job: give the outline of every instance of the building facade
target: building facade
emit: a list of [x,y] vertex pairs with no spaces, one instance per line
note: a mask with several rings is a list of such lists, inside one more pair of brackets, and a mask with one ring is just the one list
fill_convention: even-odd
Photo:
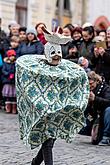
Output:
[[77,24],[81,25],[85,22],[90,22],[98,27],[103,29],[109,26],[110,24],[110,13],[109,8],[110,4],[110,0],[104,0],[106,1],[100,0],[72,0],[22,0],[0,0],[0,18],[2,18],[2,28],[6,31],[8,31],[8,25],[10,21],[15,20],[20,24],[20,25],[29,27],[30,26],[34,26],[39,22],[44,22],[50,30],[56,26],[61,25],[62,27],[67,23]]

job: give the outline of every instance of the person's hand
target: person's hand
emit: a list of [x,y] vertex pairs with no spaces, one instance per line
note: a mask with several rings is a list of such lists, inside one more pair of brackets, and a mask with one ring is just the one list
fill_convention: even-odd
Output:
[[105,49],[101,47],[99,47],[99,51],[98,49],[100,55],[103,56],[105,52]]
[[94,50],[94,54],[96,58],[100,55],[99,50],[99,48],[95,47]]
[[94,101],[95,99],[95,94],[91,91],[90,90],[89,101]]

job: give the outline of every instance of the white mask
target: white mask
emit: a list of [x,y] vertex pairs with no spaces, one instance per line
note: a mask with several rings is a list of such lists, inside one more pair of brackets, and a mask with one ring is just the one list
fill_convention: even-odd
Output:
[[46,58],[49,63],[52,62],[52,57],[56,55],[60,56],[62,59],[62,53],[61,46],[57,44],[47,42],[45,45],[45,54]]
[[56,55],[60,56],[62,59],[62,53],[61,46],[59,45],[64,44],[65,44],[70,41],[71,41],[71,37],[69,37],[63,36],[63,35],[56,32],[57,33],[52,33],[47,30],[48,29],[43,28],[44,34],[47,41],[48,41],[45,45],[45,55],[48,62],[51,63],[52,61],[52,57],[54,57]]

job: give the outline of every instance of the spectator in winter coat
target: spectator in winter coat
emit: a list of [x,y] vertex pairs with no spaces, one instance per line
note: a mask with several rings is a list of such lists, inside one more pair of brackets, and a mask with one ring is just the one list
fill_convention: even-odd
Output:
[[[10,39],[10,46],[8,50],[10,50],[10,49],[15,51],[16,53],[16,59],[19,57],[20,53],[20,40],[18,36],[12,36]],[[5,58],[7,56],[7,52],[6,51]]]
[[17,113],[16,98],[15,82],[15,66],[16,56],[16,52],[13,50],[8,50],[6,54],[7,54],[7,57],[4,58],[4,61],[2,71],[2,77],[3,87],[2,94],[5,99],[5,109],[7,113],[13,112],[11,113],[15,114]]
[[44,23],[40,22],[41,23],[37,23],[35,27],[37,34],[37,38],[41,41],[44,46],[47,42],[45,38],[44,33],[42,29],[42,27],[45,27],[46,29],[46,25]]
[[0,17],[0,109],[1,107],[3,102],[2,93],[2,85],[1,76],[2,64],[4,52],[4,41],[6,37],[6,34],[2,28],[2,20]]
[[4,48],[5,54],[7,50],[8,50],[10,46],[10,40],[12,36],[18,36],[19,35],[19,31],[20,25],[15,22],[16,23],[14,23],[9,26],[9,30],[10,30],[9,34],[4,41]]
[[27,29],[26,33],[27,41],[26,43],[21,44],[20,49],[20,57],[21,55],[32,54],[41,54],[39,55],[44,54],[44,46],[41,42],[37,40],[37,35],[36,37],[37,34],[35,29],[33,28],[29,28],[31,29]]
[[92,136],[91,135],[91,132],[93,124],[98,115],[100,115],[101,119],[100,121],[101,131],[101,135],[99,144],[102,145],[109,145],[110,143],[110,86],[106,84],[104,78],[97,74],[93,71],[88,72],[88,75],[90,87],[90,93],[88,105],[84,113],[84,114],[86,118],[86,126],[82,128],[82,129],[79,133],[79,134]]
[[95,72],[105,77],[105,82],[106,80],[107,84],[110,84],[110,50],[108,47],[107,49],[102,46],[101,47],[97,47],[97,44],[94,48],[93,55],[91,59],[91,62],[94,67]]
[[83,41],[80,46],[79,54],[80,58],[82,56],[86,58],[89,62],[89,67],[92,68],[91,63],[91,59],[93,55],[94,45],[93,39],[94,37],[94,27],[93,26],[89,26],[82,29],[82,35]]
[[78,51],[80,48],[80,46],[82,42],[82,28],[80,27],[75,27],[72,32],[71,36],[73,40],[72,42],[73,42],[77,49]]
[[[62,33],[64,36],[69,37],[71,38],[72,31],[74,27],[72,24],[67,24],[63,27],[63,32]],[[70,44],[70,42],[68,42],[67,44],[62,44],[61,47],[62,48],[62,57],[65,59],[68,54],[69,54],[69,44]],[[72,39],[71,39],[72,40]]]
[[26,42],[26,29],[28,28],[24,27],[20,27],[19,30],[19,35],[20,43]]

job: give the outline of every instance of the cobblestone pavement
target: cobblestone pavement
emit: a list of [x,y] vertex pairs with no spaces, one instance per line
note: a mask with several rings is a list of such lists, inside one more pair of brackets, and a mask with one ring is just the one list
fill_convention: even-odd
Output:
[[[83,136],[79,135],[77,135],[74,141],[70,144],[69,144],[62,140],[58,139],[55,144],[53,151],[54,155],[54,165],[110,165],[110,146],[95,146],[90,144],[90,137]],[[7,115],[4,111],[0,111],[0,165],[30,165],[32,157],[36,155],[38,148],[33,150],[31,150],[25,146],[24,146],[22,142],[19,138],[19,132],[18,115],[8,114]]]

